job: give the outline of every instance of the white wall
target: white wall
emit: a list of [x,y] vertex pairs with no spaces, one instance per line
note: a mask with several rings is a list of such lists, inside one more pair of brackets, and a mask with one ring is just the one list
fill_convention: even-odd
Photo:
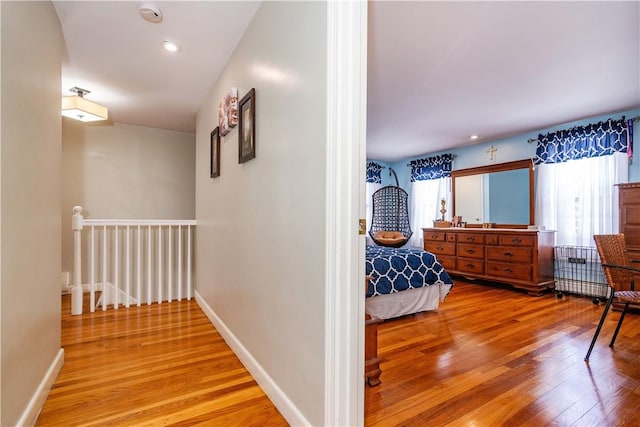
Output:
[[61,59],[64,43],[58,19],[51,2],[13,2],[1,1],[1,88],[2,92],[1,147],[1,314],[1,425],[16,426],[56,359],[60,361],[60,316],[59,279],[60,275],[61,135],[60,104]]
[[[324,425],[324,375],[325,259],[326,101],[326,35],[327,5],[321,2],[263,2],[219,80],[214,84],[197,116],[196,150],[197,289],[206,304],[261,368],[269,379],[312,425]],[[240,98],[252,88],[256,88],[256,158],[244,164],[238,164],[238,128],[233,129],[221,142],[221,177],[209,178],[209,134],[217,124],[217,107],[220,99],[232,86],[238,87]]]
[[84,209],[83,215],[87,218],[144,219],[195,219],[195,135],[152,128],[110,122],[87,124],[63,117],[62,124],[62,267],[63,271],[73,271],[73,240],[71,228],[72,207],[80,204]]

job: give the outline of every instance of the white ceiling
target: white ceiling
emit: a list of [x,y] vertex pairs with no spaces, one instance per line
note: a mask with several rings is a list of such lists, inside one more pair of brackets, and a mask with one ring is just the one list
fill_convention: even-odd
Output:
[[[369,37],[367,158],[392,161],[541,129],[579,119],[640,107],[640,1],[530,2],[433,2],[374,1],[369,3]],[[68,59],[63,68],[63,94],[74,85],[93,91],[86,98],[108,105],[112,121],[195,133],[195,114],[259,6],[259,2],[236,1],[156,2],[164,17],[162,24],[149,24],[137,14],[141,2],[54,1],[66,40]],[[160,49],[162,40],[174,40],[183,47],[181,53],[172,55]],[[477,142],[468,141],[471,134],[481,135]]]
[[[195,117],[198,109],[221,72],[261,2],[251,1],[159,1],[154,3],[163,13],[163,22],[155,24],[145,21],[139,14],[139,6],[150,3],[139,1],[53,1],[62,26],[67,49],[67,59],[63,65],[62,76],[63,95],[73,95],[68,89],[76,86],[92,91],[86,98],[107,106],[111,121],[191,133],[195,133]],[[161,48],[164,40],[174,41],[183,49],[178,53],[170,53]]]

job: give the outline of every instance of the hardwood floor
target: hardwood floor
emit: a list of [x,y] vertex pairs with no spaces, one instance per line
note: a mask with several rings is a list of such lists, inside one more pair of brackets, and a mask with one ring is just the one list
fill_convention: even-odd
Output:
[[429,312],[385,322],[379,325],[379,355],[382,359],[382,385],[365,390],[366,425],[375,426],[523,426],[613,426],[638,425],[640,421],[640,339],[640,315],[627,315],[613,351],[607,346],[619,317],[618,311],[610,313],[588,364],[583,359],[605,305],[593,305],[590,299],[571,296],[559,300],[552,294],[533,297],[511,290],[457,281],[455,287],[437,312]]
[[[607,346],[620,313],[611,312],[588,364],[583,359],[604,305],[593,305],[590,299],[568,296],[558,301],[552,293],[536,298],[509,289],[458,281],[438,311],[408,316],[379,324],[379,354],[382,359],[381,385],[365,388],[365,424],[369,426],[545,426],[615,426],[638,425],[640,390],[640,315],[628,315],[613,351]],[[194,301],[148,306],[76,316],[68,316],[68,298],[63,299],[62,339],[66,362],[43,408],[37,426],[157,425],[212,426],[279,426],[287,424],[220,337]]]
[[62,343],[65,350],[65,363],[36,423],[40,426],[139,426],[179,425],[190,426],[287,426],[286,422],[215,330],[195,301],[174,302],[74,316],[69,315],[69,297],[63,296]]

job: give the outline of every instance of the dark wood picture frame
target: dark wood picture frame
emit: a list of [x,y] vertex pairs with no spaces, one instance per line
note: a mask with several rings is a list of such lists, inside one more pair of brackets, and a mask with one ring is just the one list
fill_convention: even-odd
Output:
[[238,137],[239,159],[239,163],[243,163],[256,157],[255,119],[255,88],[253,88],[240,100],[238,108],[239,124]]
[[218,126],[210,133],[210,178],[220,177],[220,131]]

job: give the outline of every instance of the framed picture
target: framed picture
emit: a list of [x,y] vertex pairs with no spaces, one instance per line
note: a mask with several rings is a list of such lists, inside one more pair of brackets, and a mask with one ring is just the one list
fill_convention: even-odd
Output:
[[239,103],[239,130],[238,134],[239,142],[239,163],[243,163],[251,159],[255,158],[256,154],[255,142],[255,88],[252,88],[242,99]]
[[220,176],[220,136],[219,127],[217,127],[210,133],[210,177],[213,178]]
[[222,99],[219,104],[218,117],[219,123],[220,135],[224,136],[230,132],[231,128],[237,126],[238,122],[238,88],[232,87],[230,91]]

